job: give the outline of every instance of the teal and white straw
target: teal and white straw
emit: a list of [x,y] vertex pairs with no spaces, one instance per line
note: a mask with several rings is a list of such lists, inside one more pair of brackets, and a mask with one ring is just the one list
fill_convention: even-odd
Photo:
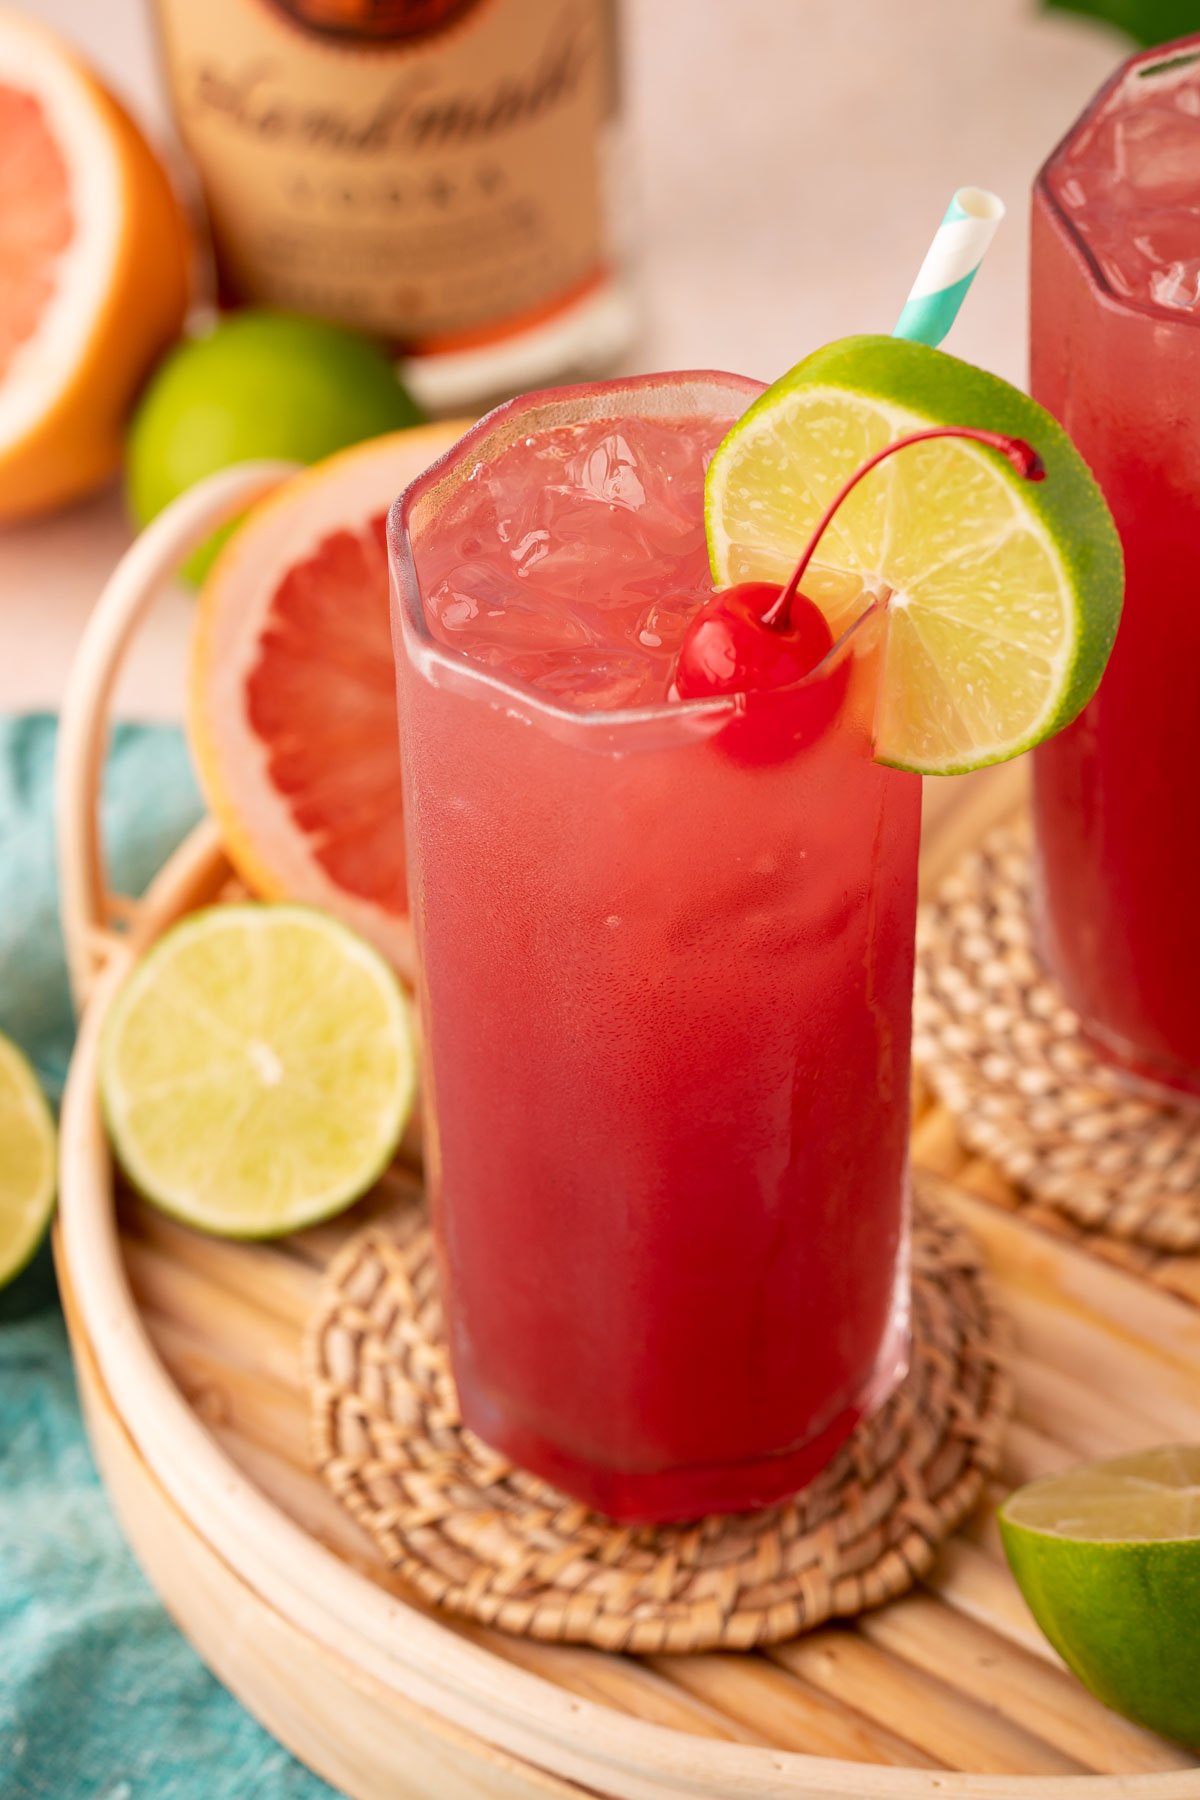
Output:
[[892,335],[937,347],[948,333],[1005,211],[1004,203],[984,188],[964,187],[955,192],[923,262]]

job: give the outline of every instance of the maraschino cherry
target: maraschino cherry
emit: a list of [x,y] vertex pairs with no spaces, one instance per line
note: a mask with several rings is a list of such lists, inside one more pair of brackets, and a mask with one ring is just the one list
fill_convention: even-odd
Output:
[[999,451],[1027,480],[1042,480],[1046,471],[1039,455],[1023,440],[983,430],[945,426],[919,431],[888,444],[869,458],[841,487],[818,522],[785,588],[762,582],[746,582],[715,593],[689,625],[681,641],[674,677],[674,692],[683,700],[726,694],[750,694],[793,686],[817,668],[834,645],[829,626],[817,606],[800,592],[800,584],[822,536],[840,506],[862,478],[886,458],[914,444],[940,438],[965,438]]
[[781,599],[781,588],[769,582],[745,582],[717,592],[691,622],[682,640],[675,675],[675,690],[682,699],[790,687],[822,663],[834,643],[826,618],[811,601],[798,592],[791,598],[786,625],[777,629],[766,624],[767,616]]

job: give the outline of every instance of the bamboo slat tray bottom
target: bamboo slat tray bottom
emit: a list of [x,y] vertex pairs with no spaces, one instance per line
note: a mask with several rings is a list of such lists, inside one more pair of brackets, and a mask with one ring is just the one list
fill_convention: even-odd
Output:
[[[912,1770],[965,1769],[1010,1776],[1148,1772],[1196,1767],[1192,1758],[1114,1717],[1056,1666],[1005,1572],[988,1506],[945,1551],[931,1583],[852,1626],[827,1628],[763,1654],[633,1659],[530,1643],[444,1618],[443,1629],[487,1649],[501,1667],[516,1666],[625,1716],[706,1738]],[[1018,1408],[996,1492],[1080,1457],[1198,1432],[1200,1405],[1187,1352],[1200,1356],[1200,1331],[1189,1310],[1057,1238],[1046,1237],[1031,1255],[1030,1227],[1020,1212],[996,1208],[1005,1198],[991,1169],[956,1156],[945,1114],[926,1106],[917,1117],[917,1161],[940,1172],[939,1197],[982,1241],[1017,1329]],[[387,1188],[348,1220],[267,1248],[202,1239],[133,1201],[121,1204],[122,1249],[137,1306],[156,1350],[187,1403],[239,1469],[303,1530],[386,1591],[395,1588],[373,1549],[311,1471],[299,1346],[321,1267],[349,1230],[387,1201]],[[99,1454],[139,1552],[207,1655],[254,1707],[255,1658],[269,1650],[257,1612],[248,1643],[228,1620],[179,1601],[179,1583],[201,1578],[204,1547],[193,1525],[172,1515],[169,1553],[162,1521],[142,1523],[170,1507],[110,1408],[83,1344],[83,1386]],[[357,1795],[377,1791],[354,1769],[354,1728],[332,1717],[322,1766]],[[466,1737],[426,1792],[474,1792]],[[291,1739],[312,1754],[308,1718]],[[488,1793],[503,1792],[487,1751]],[[267,1706],[274,1730],[290,1735],[278,1712]],[[445,1742],[439,1725],[430,1742],[439,1757]],[[304,1688],[295,1705],[308,1707],[313,1690]]]

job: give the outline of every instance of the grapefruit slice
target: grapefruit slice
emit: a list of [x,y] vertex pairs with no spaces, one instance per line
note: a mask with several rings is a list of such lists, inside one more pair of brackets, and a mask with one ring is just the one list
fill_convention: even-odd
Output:
[[179,332],[187,305],[189,262],[187,230],[167,177],[135,125],[77,58],[50,32],[8,11],[0,13],[0,521],[25,517],[76,497],[109,478],[120,464],[124,423],[137,387],[157,355]]
[[398,736],[385,535],[386,510],[396,495],[463,434],[467,421],[415,427],[356,445],[293,477],[255,511],[221,553],[201,593],[193,641],[188,710],[189,736],[202,787],[236,869],[257,895],[307,901],[333,912],[368,938],[407,976],[413,971],[407,911]]

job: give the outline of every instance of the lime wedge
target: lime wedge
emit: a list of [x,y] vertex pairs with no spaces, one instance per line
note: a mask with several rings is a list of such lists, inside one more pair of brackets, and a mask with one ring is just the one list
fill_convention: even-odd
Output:
[[56,1189],[56,1134],[53,1118],[36,1077],[26,1059],[8,1039],[0,1035],[0,1288],[24,1269],[41,1242],[53,1212]]
[[100,1062],[101,1097],[113,1145],[126,1174],[148,1199],[195,1227],[232,1236],[265,1237],[297,1229],[343,1209],[370,1186],[394,1155],[413,1100],[416,1062],[411,1015],[396,978],[378,953],[343,925],[306,906],[245,904],[215,907],[192,915],[165,935],[132,974],[113,1004],[103,1032]]
[[1035,1481],[1012,1494],[998,1514],[1004,1548],[1018,1584],[1039,1626],[1070,1668],[1103,1701],[1128,1718],[1200,1751],[1200,1446],[1174,1446],[1124,1456]]
[[1013,757],[1068,723],[1094,693],[1115,636],[1123,590],[1119,539],[1100,490],[1059,425],[1032,400],[998,378],[925,345],[890,338],[860,337],[838,341],[809,357],[760,396],[717,448],[706,479],[706,518],[712,574],[719,587],[750,579],[785,581],[826,504],[874,450],[911,432],[939,425],[972,426],[1027,439],[1046,462],[1045,482],[1030,485],[999,455],[969,441],[941,440],[915,445],[884,462],[851,494],[826,531],[803,585],[837,632],[862,608],[865,591],[887,597],[886,635],[875,724],[875,753],[882,762],[928,774],[956,773]]

